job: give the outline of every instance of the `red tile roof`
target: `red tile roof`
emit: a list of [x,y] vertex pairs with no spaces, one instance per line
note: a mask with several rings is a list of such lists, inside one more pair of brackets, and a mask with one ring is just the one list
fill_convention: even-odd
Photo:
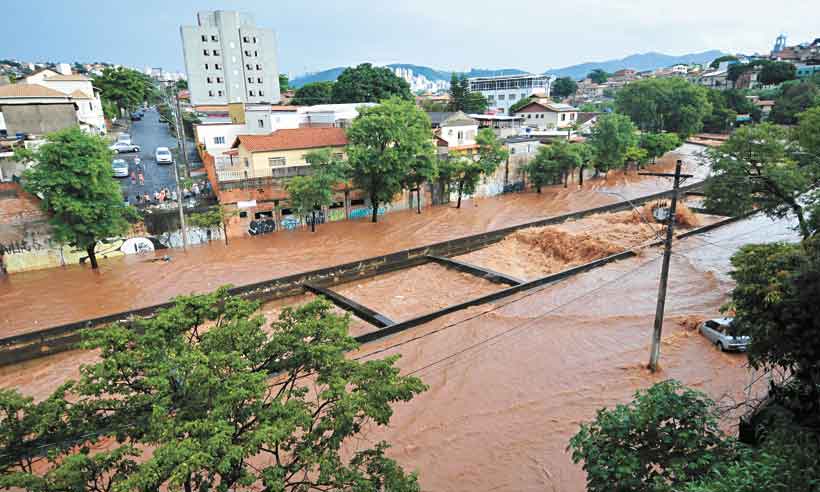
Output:
[[281,129],[267,135],[239,135],[232,147],[244,146],[250,152],[262,152],[280,150],[303,149],[342,146],[347,145],[348,141],[344,129],[332,128],[313,128]]

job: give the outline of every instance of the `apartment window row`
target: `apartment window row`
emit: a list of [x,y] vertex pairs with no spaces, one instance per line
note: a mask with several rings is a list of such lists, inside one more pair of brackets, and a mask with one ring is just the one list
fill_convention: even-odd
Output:
[[258,57],[258,51],[256,50],[252,51],[248,50],[244,50],[244,53],[246,57]]
[[[206,82],[210,84],[210,83],[214,83],[214,78],[210,77],[206,77]],[[221,77],[216,77],[215,80],[216,83],[223,83],[223,78]]]
[[[225,94],[224,93],[222,90],[218,90],[217,92],[216,90],[216,96],[217,94],[220,98],[221,97]],[[209,90],[208,93],[209,97],[214,97],[215,95],[215,91],[211,90]]]
[[[208,42],[209,40],[209,36],[207,35],[201,35],[201,38],[202,42]],[[211,35],[210,37],[210,41],[213,42],[218,42],[218,37],[215,35]]]
[[[254,70],[254,65],[252,64],[246,64],[246,70]],[[257,71],[261,71],[262,70],[262,66],[261,64],[257,64],[256,63],[255,68]]]
[[208,56],[212,54],[214,56],[220,56],[220,51],[215,49],[213,50],[204,49],[203,51],[203,55],[206,56]]
[[534,113],[527,113],[526,118],[529,119],[543,119],[545,118],[545,114],[541,113],[540,114],[538,113],[532,114]]
[[224,145],[225,143],[225,137],[223,136],[218,136],[214,137],[214,144],[217,145]]
[[[261,84],[263,83],[263,79],[261,77],[257,77],[255,80],[256,83]],[[254,82],[254,77],[248,77],[247,80],[249,84],[253,84]]]
[[[213,69],[216,70],[221,70],[222,68],[220,64],[216,63],[214,64],[213,65]],[[211,66],[210,64],[206,63],[204,66],[205,70],[210,70]]]
[[278,167],[285,166],[286,164],[286,158],[284,157],[271,157],[273,158],[268,158],[269,167]]
[[257,43],[257,38],[255,37],[243,36],[243,43]]
[[264,92],[261,90],[258,91],[250,90],[249,89],[248,94],[251,97],[260,96],[260,97],[264,96]]

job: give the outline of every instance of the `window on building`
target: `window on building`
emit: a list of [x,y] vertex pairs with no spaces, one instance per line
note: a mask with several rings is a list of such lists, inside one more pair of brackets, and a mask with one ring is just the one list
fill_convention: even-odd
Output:
[[216,82],[219,83],[223,83],[223,79],[220,77],[216,77]]
[[573,120],[577,119],[576,118],[576,113],[571,113],[570,115],[570,119]]
[[253,97],[255,94],[253,90],[250,90],[249,92],[249,96]]
[[510,149],[510,155],[515,155],[516,151],[515,147],[513,146],[511,146]]
[[218,56],[220,55],[219,50],[213,50],[213,54],[214,56]]
[[203,55],[205,56],[209,56],[209,50],[205,49],[204,51],[203,49]]
[[254,52],[254,55],[252,56],[257,57],[258,55],[258,51],[254,50],[253,54]]
[[263,79],[261,77],[257,77],[257,83],[261,83],[259,84],[263,83]]
[[201,38],[203,42],[207,42],[208,40],[207,36],[206,35],[202,35]]
[[531,117],[532,115],[528,113],[527,116],[526,114],[527,119],[531,119]]
[[566,115],[567,114],[563,113],[561,115],[561,120],[564,121],[565,121],[566,117]]
[[253,83],[253,79],[252,77],[248,77],[247,80],[249,84],[252,84]]
[[210,77],[206,77],[206,82],[210,84],[211,82],[212,84],[212,78]]
[[211,37],[211,41],[216,42],[218,41],[218,39],[216,35],[212,35]]
[[248,70],[252,70],[253,68],[254,67],[250,64],[246,64],[246,69]]
[[460,140],[463,139],[463,132],[461,131],[460,130],[457,134],[457,138]]
[[270,167],[278,167],[285,166],[286,164],[286,158],[284,157],[271,157],[273,158],[268,158],[268,162]]
[[205,70],[208,70],[209,68],[209,64],[206,63],[204,66]]
[[256,70],[262,70],[262,66],[259,64],[256,65]]
[[249,38],[247,36],[243,36],[243,41],[244,43],[248,43],[249,42]]
[[332,154],[332,158],[336,160],[340,160],[343,159],[343,153],[339,152]]
[[214,64],[214,68],[217,70],[221,70],[221,65],[217,63],[218,64]]
[[244,160],[244,164],[246,168],[249,168],[250,166],[250,162],[248,158],[246,157],[242,160]]
[[254,44],[257,43],[257,38],[255,37],[253,37],[252,41]]
[[209,97],[213,97],[214,96],[214,92],[213,90],[209,90],[208,93]]
[[223,96],[223,91],[221,90],[218,91],[218,96],[221,96],[219,97]]
[[505,100],[505,95],[503,94],[499,94],[498,97],[499,100]]
[[244,53],[245,56],[250,57],[251,55],[251,54],[250,50],[245,50]]
[[89,104],[89,110],[93,110],[93,105],[90,101],[88,104]]
[[514,94],[510,94],[509,96],[509,100],[512,101],[516,100],[517,96]]
[[214,137],[214,144],[217,145],[224,145],[225,143],[225,137],[223,136],[218,136]]
[[260,97],[263,96],[264,96],[264,94],[262,90],[260,90],[259,89],[258,94]]
[[264,128],[264,121],[263,119],[259,119],[258,121],[258,125],[260,128]]

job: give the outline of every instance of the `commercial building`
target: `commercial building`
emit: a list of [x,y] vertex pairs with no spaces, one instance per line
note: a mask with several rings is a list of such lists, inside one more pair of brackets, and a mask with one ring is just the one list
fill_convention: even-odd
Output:
[[500,76],[469,78],[470,91],[481,92],[488,100],[488,109],[507,114],[511,106],[520,99],[524,99],[534,95],[545,97],[549,95],[553,76],[545,75],[523,74],[525,75]]
[[218,10],[197,12],[197,26],[184,26],[180,28],[186,70],[192,105],[214,105],[238,102],[251,103],[278,103],[280,98],[275,33],[270,29],[258,28],[251,14]]

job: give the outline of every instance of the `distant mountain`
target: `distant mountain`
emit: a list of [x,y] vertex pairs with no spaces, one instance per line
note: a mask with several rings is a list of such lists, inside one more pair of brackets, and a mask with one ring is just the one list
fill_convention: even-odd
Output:
[[561,77],[566,76],[576,79],[584,78],[591,71],[599,68],[611,73],[626,68],[639,71],[652,70],[671,66],[677,64],[686,64],[690,63],[705,64],[725,54],[717,49],[703,52],[688,54],[678,56],[668,55],[653,52],[631,55],[621,59],[596,62],[590,62],[557,69],[547,70],[545,73]]
[[[613,72],[623,68],[629,68],[641,71],[666,67],[681,63],[708,63],[725,53],[718,50],[712,50],[703,52],[676,56],[652,52],[632,55],[621,59],[596,62],[590,62],[558,69],[548,70],[544,73],[560,76],[567,76],[577,79],[582,78],[594,69],[601,68],[609,72]],[[387,66],[393,69],[400,68],[412,70],[413,74],[417,76],[422,76],[432,82],[450,80],[452,72],[411,64],[391,64]],[[290,85],[298,88],[309,82],[327,81],[335,81],[346,67],[336,67],[327,70],[298,76],[290,81]],[[504,75],[517,75],[529,73],[523,70],[513,68],[497,69],[472,68],[465,74],[469,77],[480,77]]]

